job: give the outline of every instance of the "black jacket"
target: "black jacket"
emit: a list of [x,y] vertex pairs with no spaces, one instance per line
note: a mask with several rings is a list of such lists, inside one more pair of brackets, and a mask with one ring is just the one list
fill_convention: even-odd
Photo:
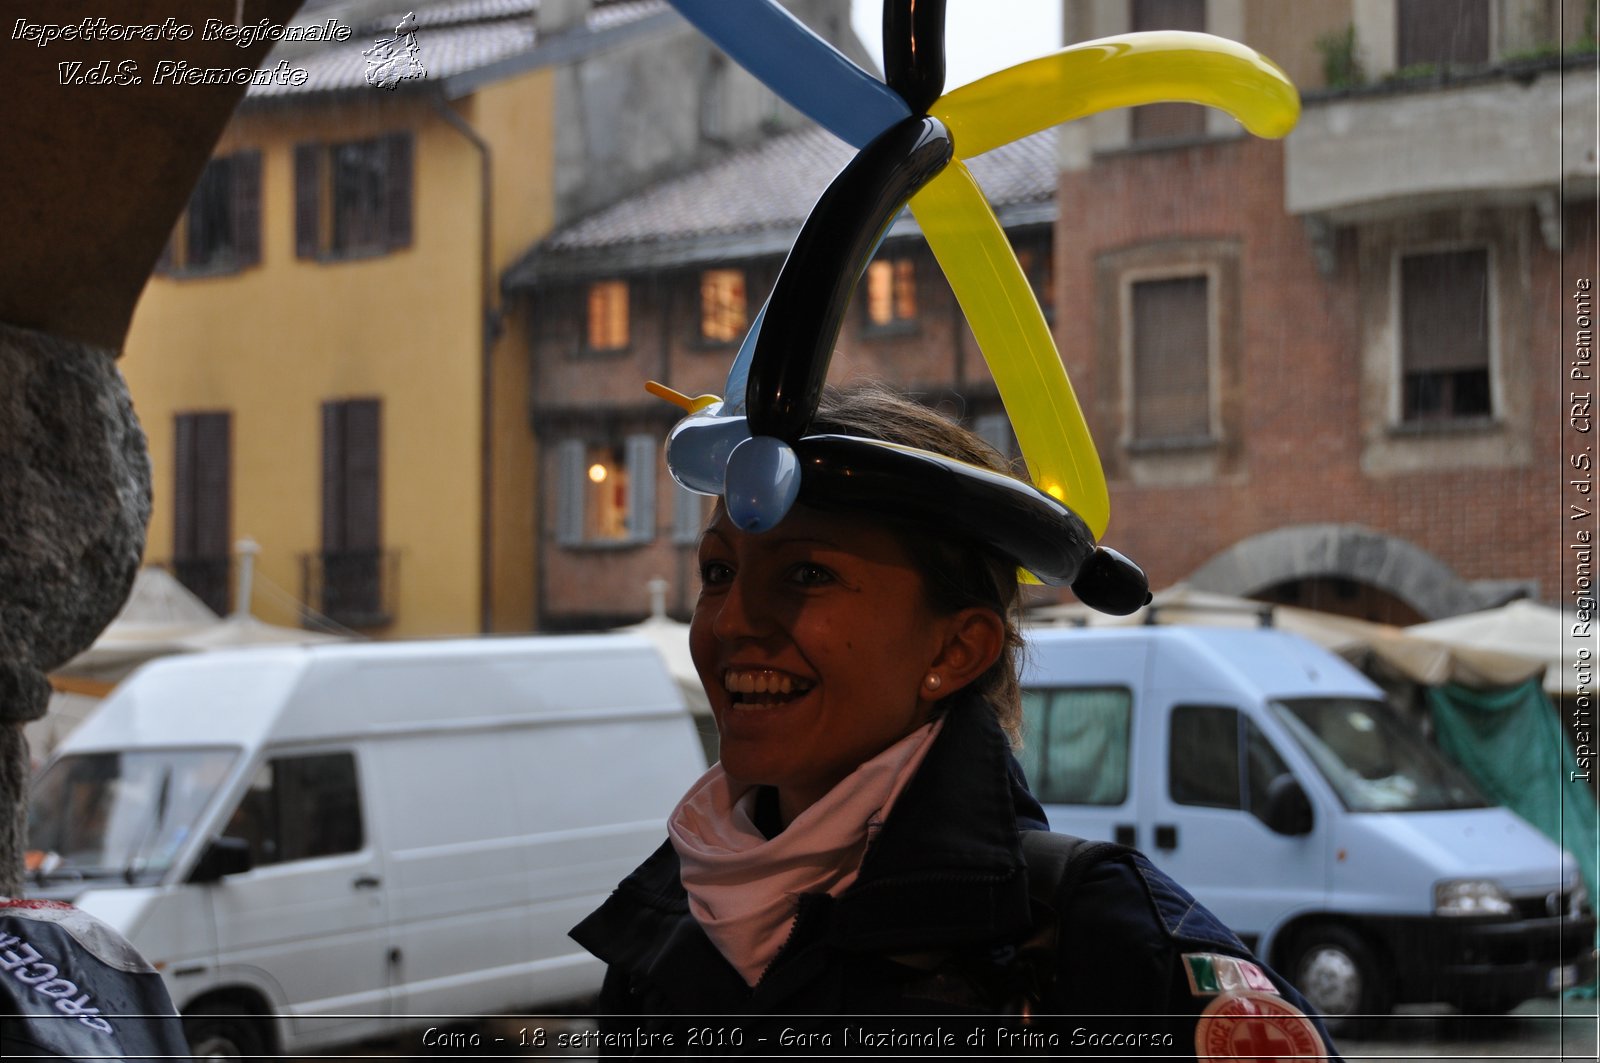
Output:
[[[574,938],[609,965],[600,1001],[602,1052],[611,1055],[974,1055],[985,1049],[1007,1056],[1028,1045],[1079,1058],[1183,1057],[1193,1052],[1196,1018],[1209,1001],[1192,993],[1182,958],[1187,952],[1250,956],[1234,935],[1183,890],[1133,851],[1093,866],[1060,908],[1053,983],[1036,996],[1035,976],[1015,957],[1045,913],[1034,912],[1018,832],[1043,814],[1014,774],[1005,737],[987,712],[953,712],[864,859],[858,879],[839,896],[803,894],[793,932],[753,990],[717,951],[688,910],[676,853],[667,842],[621,883],[606,903],[571,931]],[[1304,1012],[1309,1005],[1274,974],[1279,992]],[[1016,1010],[1032,994],[1034,1015],[1026,1028]]]

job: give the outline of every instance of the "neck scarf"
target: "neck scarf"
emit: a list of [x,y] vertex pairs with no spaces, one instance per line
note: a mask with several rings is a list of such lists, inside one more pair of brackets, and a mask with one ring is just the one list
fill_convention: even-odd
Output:
[[682,883],[688,895],[690,910],[712,942],[749,985],[755,985],[785,941],[794,922],[800,894],[822,892],[837,896],[856,879],[865,850],[907,782],[912,778],[943,722],[938,719],[916,730],[861,765],[769,841],[756,826],[753,819],[757,788],[731,780],[718,762],[689,789],[669,818],[668,833],[680,860]]

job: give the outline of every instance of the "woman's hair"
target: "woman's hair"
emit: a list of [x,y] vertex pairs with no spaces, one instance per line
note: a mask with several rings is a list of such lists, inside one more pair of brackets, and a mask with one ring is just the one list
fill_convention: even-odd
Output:
[[[1014,746],[1020,746],[1022,715],[1018,670],[1022,640],[1019,632],[1020,596],[1016,563],[977,541],[947,537],[938,527],[889,519],[887,523],[897,534],[923,576],[933,608],[948,614],[976,605],[993,610],[1005,625],[1001,655],[984,674],[946,703],[980,703],[991,710]],[[867,384],[845,390],[826,388],[807,434],[835,433],[865,437],[925,450],[1008,475],[1013,474],[1006,461],[980,437],[938,413],[879,385]]]

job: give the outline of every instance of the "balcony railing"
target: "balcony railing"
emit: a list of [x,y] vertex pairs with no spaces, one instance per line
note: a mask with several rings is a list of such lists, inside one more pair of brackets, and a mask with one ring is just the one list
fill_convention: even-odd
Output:
[[345,628],[362,629],[382,627],[392,622],[394,614],[394,590],[397,585],[398,552],[382,550],[350,550],[302,554],[302,599],[310,609],[301,622],[308,627],[317,627],[323,618]]

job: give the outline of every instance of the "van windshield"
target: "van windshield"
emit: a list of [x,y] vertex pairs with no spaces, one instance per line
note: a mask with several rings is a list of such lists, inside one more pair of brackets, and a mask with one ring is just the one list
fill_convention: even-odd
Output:
[[129,883],[157,881],[168,869],[237,758],[237,751],[229,749],[187,749],[69,754],[54,761],[33,781],[29,801],[27,869],[35,883],[118,877]]
[[1446,810],[1486,807],[1490,805],[1469,778],[1426,742],[1416,729],[1396,714],[1385,702],[1354,698],[1309,698],[1272,702],[1272,710],[1327,779],[1347,809],[1354,812]]

